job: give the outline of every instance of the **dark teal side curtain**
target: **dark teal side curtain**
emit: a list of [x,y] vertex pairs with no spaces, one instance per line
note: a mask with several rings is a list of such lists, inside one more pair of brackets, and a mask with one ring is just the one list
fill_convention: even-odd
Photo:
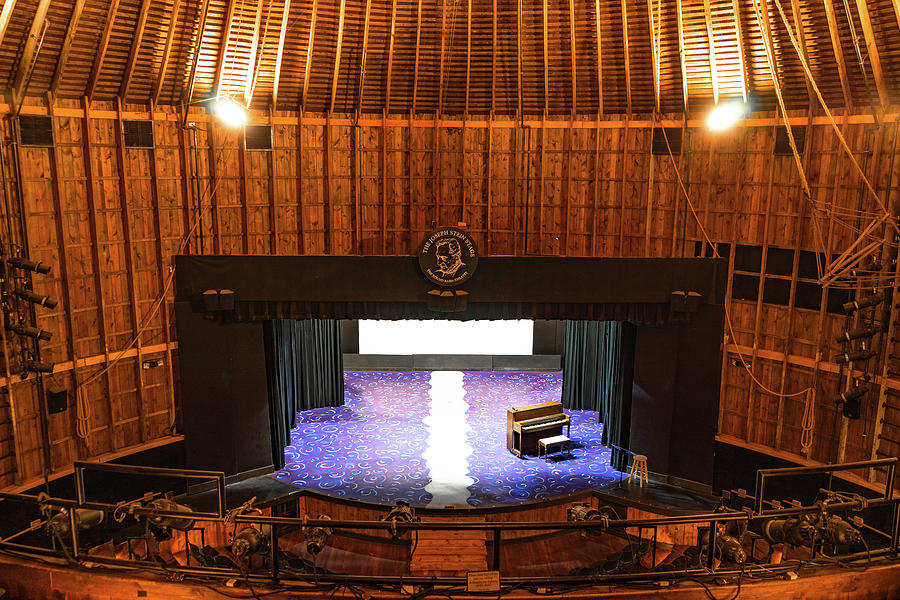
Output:
[[[567,321],[564,348],[562,401],[564,408],[598,411],[600,422],[604,424],[601,442],[605,445],[613,444],[628,449],[631,420],[631,399],[633,379],[636,328],[632,323],[615,321]],[[625,469],[627,458],[625,454],[614,449],[612,453],[612,466],[621,471]]]
[[340,406],[344,404],[343,381],[342,324],[341,320],[301,320],[273,319],[264,322],[263,327],[266,357],[273,464],[277,470],[284,466],[284,449],[290,442],[290,430],[296,426],[296,416],[299,411],[328,406]]

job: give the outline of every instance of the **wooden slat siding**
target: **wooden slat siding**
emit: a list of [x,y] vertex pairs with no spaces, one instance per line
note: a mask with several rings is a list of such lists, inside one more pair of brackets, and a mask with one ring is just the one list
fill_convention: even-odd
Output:
[[[52,187],[54,208],[56,212],[55,225],[56,242],[59,249],[58,269],[60,281],[62,312],[65,313],[67,351],[73,362],[71,377],[74,390],[78,389],[79,381],[77,369],[78,353],[75,339],[77,330],[74,321],[74,307],[70,288],[71,284],[69,276],[70,249],[64,222],[66,213],[63,207],[61,186],[62,168],[59,147],[55,145],[50,149],[52,170],[50,176]],[[74,439],[78,460],[86,458],[89,453],[86,442],[77,435],[77,414],[75,410],[69,410],[70,424],[71,430],[68,435]],[[54,141],[59,144],[60,136],[57,120],[53,114],[54,101],[52,95],[48,93],[48,103],[51,113]],[[67,384],[66,391],[70,389]]]
[[159,102],[160,97],[172,51],[175,34],[177,30],[176,24],[181,6],[181,0],[173,0],[173,5],[171,10],[167,37],[158,73],[156,74],[151,93],[151,106],[155,107]]
[[141,325],[141,318],[138,307],[138,295],[135,279],[134,250],[131,231],[132,221],[129,203],[129,185],[126,172],[126,160],[124,144],[124,128],[121,116],[121,101],[117,101],[117,107],[120,117],[117,122],[115,133],[117,171],[119,183],[119,193],[122,228],[124,238],[126,274],[130,311],[132,335],[138,339],[135,345],[137,352],[137,358],[134,362],[137,387],[137,411],[139,426],[139,438],[141,443],[146,442],[148,425],[145,413],[145,401],[142,362],[143,358],[141,337],[139,333]]
[[[49,88],[50,96],[55,96],[58,90],[76,33],[78,24],[85,5],[86,0],[76,0],[67,28],[66,33],[60,53],[58,57]],[[9,0],[10,5],[14,4],[16,0]],[[0,32],[0,42],[2,42],[2,32]]]
[[[104,285],[103,264],[100,259],[100,246],[95,197],[95,176],[93,164],[93,150],[89,112],[90,102],[86,95],[83,99],[84,117],[82,121],[82,149],[86,182],[85,187],[91,235],[91,245],[95,291],[96,289],[98,318],[97,325],[101,340],[101,344],[106,364],[110,362],[109,339],[107,333],[106,286]],[[110,370],[102,376],[104,384],[107,403],[108,435],[109,450],[114,451],[118,450],[117,439],[115,433],[115,422],[112,405],[112,388]],[[97,452],[89,440],[88,443],[93,455]],[[94,433],[101,428],[89,429],[89,435]]]

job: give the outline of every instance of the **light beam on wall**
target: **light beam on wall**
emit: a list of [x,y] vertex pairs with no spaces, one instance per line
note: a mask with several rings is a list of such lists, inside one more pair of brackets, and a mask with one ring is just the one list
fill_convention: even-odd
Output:
[[739,99],[734,99],[717,105],[707,116],[707,127],[712,131],[723,131],[732,127],[745,117],[748,111],[748,107],[746,103]]

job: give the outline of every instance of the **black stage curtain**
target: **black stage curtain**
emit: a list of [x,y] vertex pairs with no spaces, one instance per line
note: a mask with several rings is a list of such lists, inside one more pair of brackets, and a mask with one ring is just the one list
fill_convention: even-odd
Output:
[[[601,442],[605,445],[612,444],[624,448],[628,447],[631,422],[631,398],[633,379],[636,328],[632,323],[613,321],[567,321],[563,362],[563,378],[562,403],[565,408],[580,410],[598,410],[600,422],[604,424]],[[612,453],[612,466],[622,472],[625,468],[628,459],[625,454],[614,449]]]
[[342,324],[339,320],[273,320],[264,321],[263,326],[268,386],[273,465],[278,469],[284,467],[284,448],[290,443],[290,431],[296,424],[296,416],[299,411],[328,406],[340,406],[344,404],[343,381]]

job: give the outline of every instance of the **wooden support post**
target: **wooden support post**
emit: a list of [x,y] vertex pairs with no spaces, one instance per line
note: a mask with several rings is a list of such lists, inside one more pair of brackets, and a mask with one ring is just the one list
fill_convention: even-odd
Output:
[[[110,354],[106,329],[105,286],[102,273],[103,267],[100,257],[99,229],[97,222],[97,213],[94,194],[95,178],[93,166],[93,146],[91,141],[90,118],[90,102],[86,95],[82,102],[84,114],[82,125],[83,158],[85,175],[85,188],[91,237],[91,247],[95,289],[97,301],[98,317],[97,327],[106,364],[110,363]],[[109,438],[110,450],[115,452],[119,447],[116,441],[114,414],[112,408],[111,386],[109,370],[103,376],[106,389]],[[96,449],[92,448],[90,454],[97,454]]]
[[[209,202],[208,207],[201,208],[201,212],[211,209],[212,217],[211,221],[212,243],[212,253],[221,254],[221,244],[220,235],[221,229],[220,208],[218,204],[218,196],[216,183],[218,178],[217,173],[217,150],[215,140],[215,121],[210,119],[207,123],[207,142],[208,182],[209,198],[203,198],[205,194],[201,191],[197,200],[198,206],[205,200]],[[199,163],[196,167],[197,171],[196,175],[199,181]],[[199,252],[204,253],[202,247]]]
[[532,246],[534,254],[543,254],[545,245],[544,234],[545,190],[545,155],[544,148],[546,141],[545,137],[546,123],[546,100],[545,102],[545,116],[541,120],[539,132],[539,149],[538,185],[537,189],[538,203],[538,231],[537,244]]
[[297,244],[298,254],[302,255],[306,254],[305,232],[306,222],[304,215],[305,208],[304,203],[305,193],[304,188],[303,165],[303,155],[304,151],[303,136],[303,106],[298,107],[297,128],[297,145],[296,178],[297,214],[297,227],[298,231]]
[[323,187],[323,224],[324,230],[323,234],[324,254],[331,254],[333,250],[332,235],[331,187],[331,174],[332,168],[331,143],[331,111],[326,114],[326,120],[323,137],[324,151],[324,161],[323,174],[324,178]]
[[274,133],[275,129],[274,118],[274,102],[270,107],[268,119],[268,124],[272,133],[272,148],[266,152],[266,157],[269,174],[269,178],[267,188],[267,198],[269,207],[271,235],[270,240],[270,250],[272,254],[277,256],[281,254],[280,250],[278,224],[279,220],[275,192],[278,180],[278,177],[274,155],[275,154]]
[[[196,202],[192,198],[194,193],[193,188],[190,182],[190,169],[191,159],[188,154],[191,147],[190,137],[187,129],[181,128],[178,132],[179,170],[180,176],[182,203],[182,221],[183,235],[188,235],[191,229],[191,206]],[[183,252],[187,254],[192,254],[192,240],[193,236],[188,236]],[[189,109],[184,107],[185,112]],[[183,118],[181,122],[186,122]]]
[[[651,150],[648,154],[648,186],[645,231],[645,236],[644,253],[645,257],[651,256],[651,227],[653,212],[653,198],[655,158]],[[655,122],[651,122],[651,146],[652,144],[652,138],[655,127]]]
[[629,130],[630,114],[626,117],[625,126],[622,133],[623,138],[622,143],[623,150],[622,161],[622,174],[620,192],[620,206],[619,239],[617,256],[625,256],[624,245],[625,217],[626,192],[628,172],[627,165],[629,158]]
[[116,138],[117,172],[118,176],[120,207],[122,221],[127,280],[133,336],[137,339],[135,345],[138,353],[135,362],[135,373],[140,443],[144,443],[147,439],[148,425],[146,421],[142,361],[143,361],[141,335],[141,318],[138,311],[137,288],[135,281],[134,250],[131,232],[131,216],[129,202],[129,191],[125,164],[126,160],[124,145],[124,132],[121,99],[117,99],[116,104],[117,117],[115,130]]
[[249,210],[248,203],[249,199],[247,165],[247,160],[245,147],[246,141],[245,130],[241,127],[238,143],[238,169],[240,197],[241,233],[241,253],[246,255],[250,253],[249,246]]

